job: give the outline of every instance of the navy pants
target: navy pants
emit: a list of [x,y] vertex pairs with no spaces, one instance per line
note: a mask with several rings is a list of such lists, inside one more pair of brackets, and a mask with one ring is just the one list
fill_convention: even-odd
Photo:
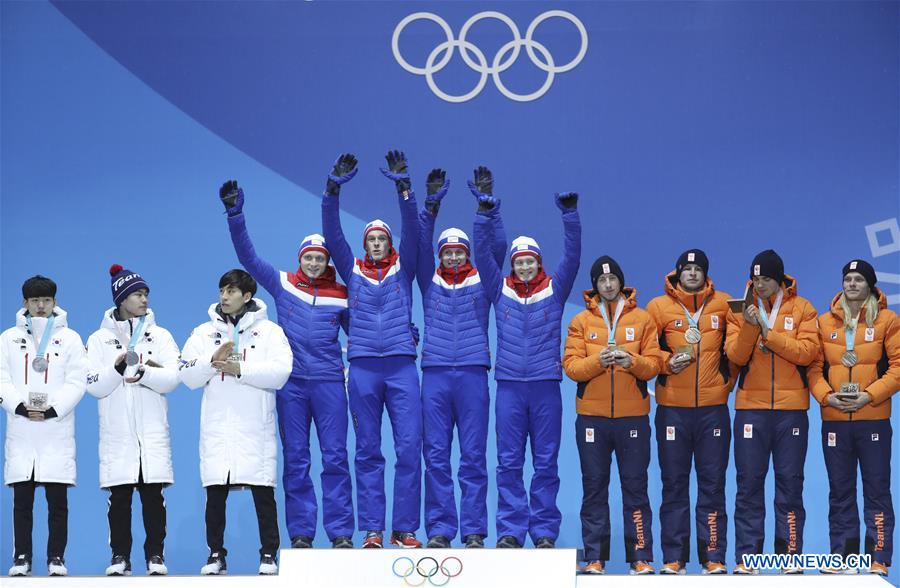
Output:
[[734,422],[734,455],[737,474],[737,491],[734,514],[736,547],[735,560],[740,563],[744,554],[763,553],[766,508],[765,503],[765,483],[771,456],[775,478],[775,536],[774,547],[775,553],[802,553],[805,516],[803,501],[804,468],[808,441],[808,419],[806,410],[736,410]]
[[348,387],[350,408],[356,437],[355,470],[357,486],[358,528],[362,531],[379,531],[385,529],[386,505],[384,480],[385,462],[381,449],[383,412],[386,407],[392,425],[394,448],[396,457],[393,486],[392,530],[399,532],[415,532],[420,525],[422,462],[422,412],[419,380],[414,358],[410,356],[395,356],[382,358],[357,358],[350,362]]
[[830,484],[829,503],[829,522],[831,551],[845,556],[860,551],[860,523],[857,502],[857,463],[862,476],[865,528],[865,553],[871,555],[873,560],[890,566],[892,557],[894,516],[891,493],[891,457],[892,427],[889,419],[882,420],[822,421],[822,446]]
[[310,474],[311,461],[310,450],[310,424],[314,422],[322,457],[321,480],[324,528],[329,539],[341,536],[352,536],[354,529],[352,486],[347,453],[348,403],[343,381],[320,381],[293,378],[275,395],[284,460],[283,478],[287,527],[291,540],[299,536],[315,537],[317,525],[318,507],[314,486]]
[[[524,382],[500,380],[497,384],[497,396],[495,405],[498,460],[497,472],[498,502],[496,527],[498,537],[513,536],[523,546],[527,534],[535,541],[546,536],[554,541],[558,537],[562,514],[556,504],[560,483],[558,472],[558,456],[561,438],[562,405],[559,381],[551,380]],[[529,494],[525,491],[524,478],[525,446],[530,438],[533,473]]]
[[650,425],[648,416],[609,418],[596,416],[578,415],[576,419],[576,438],[581,464],[583,491],[581,514],[585,561],[608,561],[610,551],[610,531],[609,488],[612,453],[615,452],[621,486],[626,562],[653,560],[652,513],[648,495],[648,470],[650,459]]
[[657,405],[655,426],[662,485],[662,502],[660,508],[661,541],[664,562],[689,562],[691,533],[689,492],[692,460],[696,471],[697,483],[697,501],[695,511],[698,557],[701,564],[711,561],[722,563],[726,562],[727,536],[727,516],[725,500],[725,481],[731,446],[731,422],[727,405],[699,407],[673,407]]
[[[484,367],[433,367],[423,369],[422,396],[424,419],[425,492],[425,526],[428,537],[443,536],[452,540],[460,529],[462,538],[471,534],[487,536],[487,488],[488,484],[486,452],[490,400],[488,390],[487,371]],[[457,512],[451,464],[451,454],[454,426],[457,430],[459,441],[459,463],[458,478],[461,494],[459,516]]]

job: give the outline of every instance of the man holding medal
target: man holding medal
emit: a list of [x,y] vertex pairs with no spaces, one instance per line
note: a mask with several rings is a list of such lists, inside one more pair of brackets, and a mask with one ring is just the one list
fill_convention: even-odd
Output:
[[618,263],[609,256],[602,256],[595,261],[591,269],[592,289],[583,292],[587,309],[574,316],[569,326],[563,359],[563,365],[567,375],[578,383],[576,403],[576,437],[581,464],[584,497],[581,509],[582,532],[586,565],[583,572],[603,575],[610,553],[610,522],[608,496],[612,454],[615,453],[621,483],[625,554],[632,575],[653,575],[652,512],[648,495],[648,470],[650,459],[650,437],[648,381],[657,376],[662,360],[657,338],[656,324],[647,312],[637,307],[635,288],[625,287],[624,275]]
[[226,501],[230,490],[248,486],[253,494],[261,543],[259,574],[266,575],[276,574],[279,537],[276,503],[274,493],[277,471],[277,448],[275,418],[275,394],[287,381],[292,371],[293,355],[287,338],[281,327],[268,320],[266,304],[255,297],[257,283],[247,271],[236,269],[225,273],[219,280],[219,301],[208,308],[209,320],[196,328],[184,346],[180,374],[182,381],[191,389],[203,388],[200,440],[200,467],[202,482],[206,490],[206,536],[210,553],[207,563],[201,570],[202,575],[218,575],[226,572],[224,537],[226,517]]
[[[734,454],[737,473],[737,493],[735,503],[735,574],[755,574],[759,572],[743,565],[743,555],[764,553],[765,518],[764,487],[771,455],[775,474],[775,553],[802,553],[805,514],[802,497],[808,437],[809,390],[807,368],[818,356],[819,346],[815,308],[805,299],[797,296],[796,279],[784,273],[783,261],[773,250],[767,250],[757,255],[749,268],[755,304],[745,304],[742,313],[729,309],[725,350],[729,359],[741,367],[735,404],[734,433]],[[782,573],[802,573],[801,569],[789,568]]]
[[131,575],[130,555],[132,546],[131,519],[132,492],[136,489],[141,497],[145,533],[144,554],[149,575],[167,575],[163,547],[166,531],[166,513],[162,488],[174,482],[165,395],[178,386],[179,349],[169,332],[156,324],[154,314],[148,307],[149,286],[139,274],[114,263],[110,268],[112,297],[115,305],[104,313],[100,328],[90,336],[87,346],[89,368],[86,391],[98,398],[100,432],[99,453],[100,458],[99,471],[101,487],[110,491],[108,517],[112,561],[105,574],[114,576]]
[[724,349],[729,295],[717,290],[708,276],[709,260],[701,249],[691,249],[681,254],[674,270],[664,280],[665,294],[652,300],[646,309],[655,321],[663,356],[662,369],[656,381],[656,437],[663,488],[660,518],[664,565],[661,574],[684,574],[691,548],[690,501],[689,492],[691,465],[693,460],[697,477],[696,525],[698,557],[704,574],[726,574],[727,520],[725,497],[725,477],[730,454],[731,436],[728,397],[734,385],[737,369],[727,359]]
[[[829,311],[820,315],[818,323],[823,355],[810,367],[810,389],[822,408],[822,446],[830,484],[829,517],[831,552],[846,556],[860,552],[859,519],[856,484],[858,468],[862,476],[865,526],[865,553],[872,555],[871,572],[887,577],[892,556],[894,515],[891,493],[891,398],[900,388],[900,320],[894,312],[888,309],[885,295],[875,287],[877,277],[874,268],[867,261],[855,259],[843,266],[843,290],[834,297]],[[838,573],[846,570],[828,569],[825,573]]]
[[64,557],[67,540],[68,508],[67,487],[76,483],[75,407],[83,396],[87,366],[81,337],[67,326],[67,313],[56,305],[57,286],[51,279],[37,275],[25,281],[22,287],[23,307],[16,315],[16,325],[0,334],[0,404],[7,412],[7,420],[4,482],[13,488],[14,563],[9,572],[10,577],[31,575],[33,512],[35,489],[39,485],[44,487],[48,509],[47,565],[50,576],[67,576]]

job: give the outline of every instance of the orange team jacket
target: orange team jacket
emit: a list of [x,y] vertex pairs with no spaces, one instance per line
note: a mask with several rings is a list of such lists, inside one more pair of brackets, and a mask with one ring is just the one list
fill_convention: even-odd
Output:
[[[631,355],[633,362],[631,367],[626,369],[619,366],[603,367],[598,355],[608,344],[608,331],[599,309],[600,297],[590,291],[584,291],[584,297],[587,309],[575,316],[569,325],[562,365],[567,375],[578,383],[576,409],[578,414],[611,418],[647,415],[649,411],[647,383],[659,373],[661,358],[655,324],[647,312],[637,307],[635,289],[625,287],[622,292],[625,302],[615,334],[615,343]],[[611,322],[614,316],[616,304],[606,305]]]
[[[809,389],[807,368],[817,357],[820,349],[815,309],[809,301],[797,295],[796,280],[785,274],[782,288],[784,292],[783,300],[773,327],[763,342],[770,351],[766,352],[760,351],[761,331],[759,326],[746,323],[742,313],[735,313],[729,310],[726,343],[726,352],[729,359],[741,367],[735,404],[735,409],[805,410],[809,408]],[[768,314],[777,295],[773,295],[763,303]]]
[[[724,349],[729,297],[725,292],[716,291],[713,282],[708,279],[702,289],[695,293],[689,293],[682,289],[674,271],[667,275],[664,283],[665,295],[655,298],[647,305],[647,310],[656,324],[662,356],[661,370],[656,382],[655,395],[657,403],[664,406],[685,407],[712,406],[726,404],[736,379],[738,368],[728,360]],[[695,360],[677,375],[671,372],[668,363],[670,358],[680,347],[693,347]],[[701,341],[693,346],[684,339],[689,325],[684,308],[693,315],[701,306],[705,306],[697,324],[701,334]]]
[[[836,421],[889,419],[891,415],[891,397],[900,387],[900,320],[894,312],[887,309],[887,302],[883,293],[878,291],[879,312],[873,327],[868,327],[862,315],[855,337],[854,348],[858,357],[858,363],[851,368],[845,367],[840,360],[847,347],[843,325],[844,313],[839,303],[840,293],[833,299],[830,310],[819,317],[819,334],[823,350],[809,369],[811,392],[821,406],[823,420]],[[871,395],[872,401],[854,413],[846,413],[826,404],[826,396],[833,391],[839,391],[841,383],[855,382]]]

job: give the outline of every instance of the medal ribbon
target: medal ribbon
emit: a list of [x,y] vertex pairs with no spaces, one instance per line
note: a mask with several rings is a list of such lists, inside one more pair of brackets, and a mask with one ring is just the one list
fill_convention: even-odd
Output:
[[606,303],[601,300],[600,311],[608,331],[608,337],[607,339],[608,345],[615,345],[615,334],[620,317],[624,308],[624,300],[620,295],[616,308],[612,324],[610,324],[608,313],[606,309]]
[[855,343],[855,338],[858,327],[858,319],[851,321],[852,328],[845,328],[845,334],[846,350],[850,352],[854,351]]
[[765,309],[764,303],[761,298],[757,297],[758,305],[758,309],[761,317],[766,323],[769,330],[773,329],[783,298],[783,290],[779,289],[775,302],[772,307],[771,314],[767,316]]
[[683,309],[686,317],[689,324],[689,327],[698,328],[699,320],[701,316],[706,304],[708,301],[710,296],[707,296],[703,303],[699,308],[695,314],[690,314],[687,308],[679,301],[679,303]]
[[26,316],[26,323],[36,350],[36,357],[44,357],[46,353],[46,349],[49,343],[51,334],[55,321],[55,315],[51,314],[48,320],[40,341],[39,344],[36,339],[30,314]]
[[132,333],[131,338],[127,347],[127,352],[133,352],[138,341],[143,332],[143,327],[146,317],[146,315],[140,317],[136,328],[133,329]]

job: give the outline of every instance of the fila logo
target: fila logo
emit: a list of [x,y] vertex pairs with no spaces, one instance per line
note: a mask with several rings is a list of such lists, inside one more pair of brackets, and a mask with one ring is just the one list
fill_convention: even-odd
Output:
[[798,427],[794,427],[792,431],[792,435],[795,436],[799,436],[800,434],[800,430]]
[[838,335],[836,331],[833,331],[830,336],[830,339],[833,340],[837,340],[837,337]]
[[675,323],[675,327],[682,327],[683,323],[684,322],[680,319],[676,319],[674,325]]
[[720,437],[721,435],[721,430],[717,428],[713,430],[713,436],[716,437]]
[[589,336],[589,340],[596,340],[598,337],[597,333],[593,332],[591,332]]
[[630,438],[638,438],[638,431],[636,430],[630,430]]
[[667,426],[666,429],[666,439],[667,441],[671,441],[675,440],[675,427],[673,426]]
[[879,441],[879,434],[877,433],[873,433],[871,436],[872,441],[875,442]]

